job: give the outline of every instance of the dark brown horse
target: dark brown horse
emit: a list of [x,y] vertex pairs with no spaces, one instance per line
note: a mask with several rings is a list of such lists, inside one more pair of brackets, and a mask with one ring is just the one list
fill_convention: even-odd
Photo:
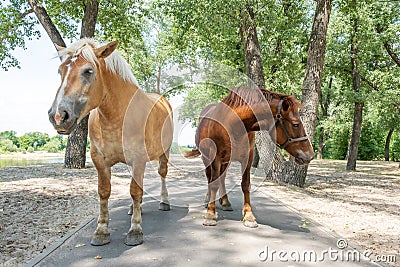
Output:
[[223,210],[233,210],[226,194],[225,181],[227,167],[231,161],[240,161],[242,169],[242,181],[241,185],[244,196],[243,219],[243,224],[248,227],[257,227],[256,219],[252,212],[250,201],[250,170],[253,159],[255,138],[255,131],[268,130],[275,143],[293,156],[297,164],[307,164],[314,158],[314,151],[304,129],[300,117],[301,104],[297,101],[293,95],[286,95],[264,90],[245,87],[238,87],[233,89],[220,103],[208,105],[201,113],[196,133],[195,141],[197,148],[186,154],[185,157],[195,157],[201,154],[203,162],[206,167],[205,171],[208,181],[208,192],[206,198],[209,202],[206,216],[203,224],[208,226],[216,225],[216,207],[215,203],[217,190],[220,190],[220,200]]

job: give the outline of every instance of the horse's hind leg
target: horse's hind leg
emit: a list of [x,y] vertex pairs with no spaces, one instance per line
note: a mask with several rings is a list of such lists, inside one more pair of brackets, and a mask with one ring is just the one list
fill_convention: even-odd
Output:
[[161,177],[161,201],[159,205],[159,210],[168,211],[170,210],[170,204],[168,198],[168,193],[166,185],[166,177],[168,170],[168,154],[166,153],[161,155],[159,159],[159,163],[158,172]]
[[252,160],[248,160],[250,161],[246,163],[242,163],[242,184],[241,182],[242,191],[244,195],[243,217],[242,223],[247,227],[251,228],[255,228],[258,226],[256,220],[255,216],[253,214],[250,202],[250,171]]
[[220,163],[215,161],[207,168],[211,168],[211,171],[209,172],[206,171],[206,174],[211,173],[210,177],[207,177],[209,182],[208,186],[208,190],[210,198],[210,201],[208,206],[207,211],[203,225],[208,226],[214,226],[217,224],[216,219],[217,221],[216,206],[215,201],[217,192],[220,186],[220,181],[219,177],[220,169]]
[[131,226],[128,232],[125,242],[126,245],[135,246],[143,243],[142,221],[141,210],[141,206],[143,194],[143,180],[146,163],[135,163],[133,172],[133,176],[131,180],[130,188],[130,192],[133,202],[133,213],[131,219]]
[[219,191],[220,197],[219,202],[222,208],[222,210],[227,211],[231,211],[233,210],[231,204],[228,199],[228,196],[227,196],[225,183],[227,168],[229,164],[230,163],[226,163],[221,165],[221,169],[220,171],[221,175],[219,179],[221,180],[220,183],[221,183]]
[[97,246],[106,244],[110,242],[110,233],[108,227],[109,218],[108,201],[111,191],[111,181],[110,183],[111,176],[111,172],[110,167],[104,167],[104,163],[97,161],[95,156],[92,155],[93,162],[94,162],[98,172],[98,192],[100,200],[100,210],[96,229],[91,240],[91,244]]
[[[208,208],[208,205],[210,201],[210,191],[208,186],[207,191],[204,201],[204,207],[207,208]],[[208,185],[210,183],[211,175],[211,166],[207,166],[209,167],[206,167],[205,172],[207,180]]]

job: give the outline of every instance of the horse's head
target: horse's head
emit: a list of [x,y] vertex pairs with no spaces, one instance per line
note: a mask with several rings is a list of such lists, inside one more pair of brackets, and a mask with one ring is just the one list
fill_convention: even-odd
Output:
[[61,84],[58,90],[54,101],[48,112],[49,119],[59,134],[69,134],[75,129],[77,125],[90,111],[99,105],[104,95],[101,75],[105,68],[105,59],[116,49],[118,42],[114,41],[100,47],[96,48],[94,42],[88,39],[84,39],[68,48],[58,47],[58,52],[63,61],[59,68],[59,73],[61,77]]
[[275,118],[276,134],[276,143],[282,148],[283,148],[295,158],[296,163],[301,165],[309,163],[314,157],[314,153],[313,148],[308,138],[300,118],[301,104],[296,100],[294,96],[288,96],[280,100],[276,108]]

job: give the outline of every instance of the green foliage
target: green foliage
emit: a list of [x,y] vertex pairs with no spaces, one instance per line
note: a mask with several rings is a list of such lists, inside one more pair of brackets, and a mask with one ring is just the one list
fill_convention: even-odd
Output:
[[0,132],[0,140],[5,139],[11,140],[14,145],[19,146],[18,137],[16,136],[16,132],[14,131],[3,131],[5,132]]
[[50,141],[49,135],[45,133],[35,132],[30,132],[32,133],[27,133],[19,137],[19,143],[21,148],[24,148],[28,150],[29,153],[29,148],[37,149],[42,147],[49,141]]
[[50,152],[58,152],[63,151],[66,147],[67,142],[67,138],[65,138],[61,135],[57,135],[50,138],[48,134],[44,133],[37,132],[25,133],[24,135],[17,137],[15,131],[5,131],[0,133],[0,152],[23,152],[21,153],[31,152],[39,150]]
[[[208,104],[221,100],[229,88],[244,81],[219,71],[218,67],[211,68],[205,67],[211,64],[228,66],[238,73],[246,73],[242,41],[239,28],[241,24],[240,12],[246,3],[254,9],[266,83],[268,89],[300,96],[307,58],[308,40],[316,2],[310,0],[292,1],[191,0],[179,1],[157,0],[105,0],[100,2],[96,38],[102,40],[119,39],[119,51],[126,58],[139,82],[146,91],[155,91],[158,77],[161,84],[160,92],[168,96],[185,91],[187,95],[180,113],[180,119],[191,121],[195,126],[200,112]],[[400,111],[396,106],[400,100],[400,68],[384,48],[388,44],[395,55],[400,56],[400,4],[388,1],[357,1],[357,7],[349,1],[338,0],[334,3],[328,33],[323,80],[321,105],[326,102],[326,115],[320,108],[313,146],[318,146],[318,135],[323,132],[325,146],[323,152],[324,158],[345,159],[352,127],[354,100],[365,104],[359,154],[359,159],[382,159],[386,136],[389,129],[395,129],[390,147],[392,159],[398,160],[400,156]],[[34,14],[27,12],[30,8],[25,0],[12,0],[0,3],[0,68],[18,67],[18,60],[12,56],[12,51],[18,47],[25,48],[26,40],[40,36],[36,29],[38,23]],[[63,36],[72,40],[78,39],[85,1],[70,0],[66,1],[44,0],[43,4]],[[0,150],[12,151],[16,149],[21,151],[42,149],[52,151],[65,149],[66,140],[59,136],[50,138],[46,134],[30,133],[17,137],[14,131],[0,133]],[[353,35],[358,44],[359,71],[362,78],[360,91],[355,93],[352,87],[350,47]],[[189,74],[170,74],[167,70],[174,69],[177,63],[188,65]],[[354,36],[351,21],[358,19],[358,31]],[[197,75],[208,76],[199,83],[190,79]],[[167,74],[158,76],[160,71]]]
[[188,148],[183,146],[179,146],[179,144],[175,142],[172,142],[170,150],[170,154],[181,154],[189,150]]
[[183,121],[188,121],[192,122],[193,126],[197,126],[198,122],[198,118],[201,111],[208,105],[212,103],[216,103],[222,99],[223,94],[226,94],[226,88],[213,85],[209,84],[196,84],[193,88],[188,90],[187,95],[185,98],[184,103],[181,108],[179,114],[179,119]]
[[400,133],[399,131],[395,131],[393,135],[391,144],[390,149],[390,159],[394,161],[400,161]]
[[5,139],[0,139],[0,152],[16,152],[17,150],[17,146],[11,141],[13,140]]
[[54,153],[61,151],[65,148],[65,145],[63,143],[63,139],[61,135],[57,135],[49,139],[49,141],[45,144],[43,145],[42,150],[49,152]]
[[36,37],[40,37],[40,35],[36,28],[37,21],[35,17],[29,15],[29,6],[26,0],[10,0],[7,5],[0,1],[0,68],[7,70],[12,67],[19,67],[19,61],[12,55],[12,51],[18,47],[24,49],[26,48],[26,41]]

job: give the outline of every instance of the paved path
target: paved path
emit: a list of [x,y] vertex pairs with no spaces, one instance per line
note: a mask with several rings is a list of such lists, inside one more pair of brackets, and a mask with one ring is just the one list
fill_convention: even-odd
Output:
[[[338,239],[313,222],[302,228],[305,218],[284,205],[265,192],[265,188],[258,186],[257,182],[253,182],[252,203],[259,227],[254,229],[245,228],[241,222],[242,193],[237,179],[227,179],[227,187],[234,211],[226,211],[218,210],[218,226],[205,228],[202,224],[205,209],[201,206],[206,188],[199,160],[185,162],[186,166],[175,164],[169,168],[175,178],[170,178],[168,185],[172,207],[171,211],[166,212],[158,210],[159,181],[154,178],[148,179],[145,183],[146,194],[142,205],[144,241],[142,245],[134,247],[124,246],[124,239],[130,223],[130,218],[127,214],[130,199],[116,200],[111,205],[110,214],[111,244],[99,247],[90,246],[91,236],[96,227],[96,220],[92,219],[48,250],[29,263],[28,266],[166,266],[264,266],[268,264],[274,266],[377,266],[363,259],[362,253],[355,250],[350,246],[342,250],[337,248],[336,243]],[[227,177],[238,177],[237,166],[233,166]],[[183,167],[187,169],[192,168],[191,172],[183,171]],[[361,259],[357,261],[357,254]]]

